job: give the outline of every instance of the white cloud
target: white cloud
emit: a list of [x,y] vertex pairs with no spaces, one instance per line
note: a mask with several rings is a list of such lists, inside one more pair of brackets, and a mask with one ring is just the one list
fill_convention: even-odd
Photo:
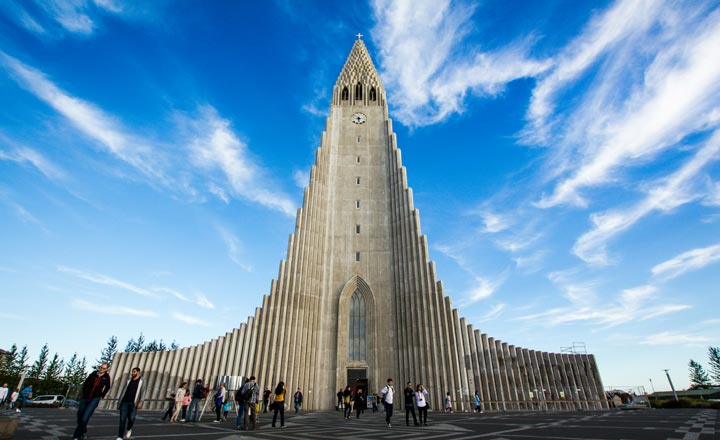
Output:
[[398,108],[394,111],[395,119],[409,126],[418,126],[436,123],[463,111],[463,102],[467,94],[494,96],[502,91],[507,83],[520,78],[536,75],[550,67],[548,62],[528,59],[525,44],[514,44],[494,52],[483,52],[476,49],[465,51],[461,50],[462,39],[470,30],[475,7],[470,4],[445,0],[375,0],[372,4],[377,24],[373,29],[373,37],[380,47],[381,75],[390,94],[389,100]]
[[483,227],[482,231],[488,233],[495,233],[503,231],[507,229],[510,225],[505,217],[489,211],[484,212],[480,213],[483,223]]
[[79,270],[62,266],[58,266],[58,271],[70,274],[84,280],[98,284],[123,289],[144,296],[154,298],[158,298],[158,295],[149,290],[134,285],[105,275],[86,272]]
[[216,110],[208,105],[201,109],[198,119],[183,119],[195,134],[189,141],[190,152],[193,163],[199,167],[209,170],[219,169],[223,172],[229,186],[236,195],[243,198],[280,211],[292,217],[295,213],[295,205],[285,194],[272,188],[259,165],[252,159],[246,144],[239,139],[231,129],[231,123],[218,115]]
[[[48,80],[43,73],[23,64],[0,50],[0,65],[8,69],[19,84],[67,118],[73,125],[107,151],[142,173],[152,185],[159,185],[169,191],[178,191],[195,198],[196,192],[191,183],[192,179],[206,179],[209,191],[227,202],[228,192],[238,197],[279,211],[289,216],[295,216],[295,203],[271,182],[266,173],[251,155],[245,143],[241,142],[232,130],[230,121],[222,118],[213,107],[207,105],[200,108],[197,117],[178,116],[175,121],[177,126],[172,129],[174,138],[160,142],[150,140],[125,128],[119,120],[91,103],[70,95]],[[183,158],[175,160],[167,153],[168,145],[189,145],[190,164]],[[218,183],[214,172],[217,168],[221,170],[226,180],[223,184]],[[193,164],[196,168],[187,170]],[[176,178],[173,173],[181,177]]]
[[185,295],[173,289],[168,288],[164,287],[156,287],[151,290],[156,292],[167,293],[182,301],[195,304],[203,308],[208,309],[215,309],[215,305],[203,294],[199,293],[195,295],[194,300]]
[[607,255],[606,245],[609,240],[618,234],[626,230],[652,212],[657,211],[669,211],[679,206],[701,198],[703,194],[698,185],[701,181],[700,171],[708,164],[720,158],[720,129],[710,138],[690,160],[674,173],[653,184],[651,188],[647,190],[647,196],[636,204],[623,209],[616,209],[601,213],[592,214],[591,217],[594,227],[579,238],[574,245],[573,250],[576,255],[587,263],[599,265],[606,265],[612,262],[611,258]]
[[39,152],[28,147],[18,145],[13,141],[0,134],[0,140],[15,147],[9,151],[0,150],[0,161],[5,160],[20,163],[28,163],[32,165],[39,171],[48,178],[52,180],[60,180],[66,178],[66,173],[58,166],[53,163]]
[[485,322],[494,320],[500,317],[507,307],[507,304],[500,303],[495,305],[485,314],[478,319],[477,322]]
[[671,259],[656,265],[651,270],[653,276],[663,280],[669,280],[682,275],[688,272],[701,269],[708,265],[720,262],[720,244],[707,247],[689,250]]
[[309,185],[310,173],[307,171],[299,170],[295,170],[293,174],[293,179],[297,187],[304,188]]
[[151,318],[159,316],[157,313],[147,310],[142,310],[121,306],[103,303],[104,304],[99,304],[91,303],[87,301],[78,299],[74,299],[72,303],[73,307],[99,314],[134,316]]
[[245,271],[250,272],[252,271],[252,266],[241,261],[240,256],[240,250],[241,244],[239,239],[230,231],[227,228],[217,225],[216,230],[224,242],[228,250],[228,256],[230,260]]
[[689,344],[700,345],[704,344],[710,341],[711,339],[704,336],[682,333],[666,332],[668,331],[647,336],[640,341],[641,344],[654,346],[665,345],[685,345]]
[[164,161],[160,154],[143,139],[129,133],[121,126],[120,122],[92,104],[68,94],[46,78],[43,73],[23,64],[16,59],[0,51],[0,65],[4,65],[14,76],[20,85],[48,104],[74,124],[79,130],[91,138],[108,151],[120,159],[128,163],[147,176],[159,181],[168,186],[169,182],[164,175],[161,165]]
[[194,325],[208,327],[209,323],[207,321],[200,319],[178,312],[174,312],[173,315],[174,318],[182,322],[190,325]]
[[[632,1],[621,3],[641,15],[652,9],[655,22],[652,26],[639,27],[632,32],[642,32],[632,38],[623,40],[616,50],[605,57],[606,66],[582,103],[561,126],[558,137],[570,139],[577,145],[563,145],[557,153],[564,156],[564,167],[573,172],[556,183],[552,193],[542,197],[537,206],[545,208],[565,204],[584,206],[588,203],[579,191],[584,188],[604,185],[616,181],[621,169],[644,164],[689,135],[716,126],[715,116],[720,98],[720,58],[715,56],[720,50],[720,11],[699,19],[693,16],[691,10],[685,11],[686,20],[671,20],[663,21],[663,17],[678,15],[671,4],[660,3],[663,9],[642,7],[643,3]],[[628,66],[649,53],[654,56],[650,64],[644,67],[642,81],[630,82],[634,75],[639,76],[637,71],[628,71]],[[594,34],[592,32],[573,43],[580,45],[593,41]],[[613,26],[616,21],[608,19],[607,26]],[[625,22],[633,21],[625,17],[617,17]],[[578,148],[573,154],[567,148]],[[646,18],[638,17],[644,23]]]

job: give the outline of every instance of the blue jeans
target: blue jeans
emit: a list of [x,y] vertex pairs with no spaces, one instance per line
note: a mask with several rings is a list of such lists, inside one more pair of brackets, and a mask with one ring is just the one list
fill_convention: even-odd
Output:
[[296,401],[294,404],[294,409],[296,415],[300,410],[301,406],[301,403]]
[[88,399],[81,399],[79,403],[77,414],[77,425],[72,438],[81,438],[87,431],[87,425],[90,419],[98,405],[100,400],[99,396],[98,398]]
[[128,430],[132,429],[135,421],[136,413],[136,406],[134,402],[124,402],[120,404],[120,421],[119,426],[118,437],[123,438],[126,432],[126,428]]
[[245,408],[245,404],[243,403],[239,403],[238,406],[238,414],[236,420],[236,427],[239,428],[243,428],[244,424],[243,423],[243,419]]
[[188,411],[188,420],[191,422],[195,422],[199,421],[199,417],[200,405],[201,399],[193,397],[190,404]]

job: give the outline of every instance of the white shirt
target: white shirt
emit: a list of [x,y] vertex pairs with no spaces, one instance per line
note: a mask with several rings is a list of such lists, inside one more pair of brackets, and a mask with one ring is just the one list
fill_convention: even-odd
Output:
[[394,387],[390,386],[386,386],[382,389],[381,393],[385,396],[385,402],[389,404],[393,404],[394,392]]
[[423,389],[422,391],[419,391],[415,393],[417,407],[421,408],[426,406],[426,400],[428,393],[427,391]]
[[0,401],[2,401],[7,397],[9,390],[7,387],[0,387]]

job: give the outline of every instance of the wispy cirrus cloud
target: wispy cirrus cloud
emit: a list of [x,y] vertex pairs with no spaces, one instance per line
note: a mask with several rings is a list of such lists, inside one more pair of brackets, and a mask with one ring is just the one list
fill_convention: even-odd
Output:
[[706,336],[695,334],[672,332],[661,332],[642,338],[638,343],[645,345],[657,346],[664,345],[683,345],[687,344],[700,345],[704,345],[712,340]]
[[520,78],[531,77],[544,71],[550,66],[547,61],[530,59],[527,54],[529,49],[525,43],[515,43],[493,52],[478,49],[462,50],[462,40],[471,29],[475,5],[470,3],[432,0],[415,1],[407,0],[376,0],[371,3],[377,21],[372,33],[379,45],[382,75],[391,100],[397,107],[395,117],[401,122],[412,127],[437,123],[454,114],[463,113],[463,100],[469,93],[481,96],[494,96],[503,91],[507,83]]
[[[291,216],[295,214],[295,203],[272,180],[266,171],[232,129],[230,121],[221,117],[212,106],[204,105],[194,114],[176,113],[174,118],[176,125],[169,130],[168,139],[162,140],[149,139],[140,132],[124,126],[121,120],[94,104],[73,96],[56,85],[43,73],[0,51],[0,63],[22,87],[50,106],[72,123],[74,127],[94,141],[96,145],[139,172],[150,185],[171,192],[180,193],[194,199],[198,198],[197,181],[210,192],[228,204],[230,196],[256,203]],[[173,145],[187,146],[187,156],[177,157],[177,149]],[[216,170],[223,172],[218,177]],[[172,148],[175,154],[168,153]]]
[[209,170],[220,170],[226,178],[226,183],[222,187],[228,186],[239,197],[280,211],[290,216],[295,215],[295,205],[292,200],[280,191],[272,189],[273,185],[269,181],[265,171],[260,167],[250,153],[247,145],[239,139],[232,130],[230,121],[220,117],[215,109],[209,106],[203,106],[200,111],[198,117],[191,119],[178,114],[179,119],[185,122],[192,133],[189,139],[190,158],[196,166]]
[[154,298],[158,298],[157,294],[147,289],[139,287],[129,283],[105,275],[88,272],[63,266],[59,266],[57,271],[69,274],[81,279],[97,284],[113,287],[125,290],[147,297]]
[[207,321],[191,316],[178,312],[174,312],[172,317],[186,324],[207,327],[209,327],[209,323]]
[[[678,5],[665,2],[624,0],[618,2],[600,18],[590,24],[584,33],[565,48],[572,56],[559,58],[553,75],[539,82],[530,111],[531,131],[535,133],[549,131],[551,139],[558,139],[555,158],[547,163],[555,166],[549,177],[559,177],[551,193],[542,196],[536,205],[545,208],[566,204],[586,207],[587,201],[581,193],[582,189],[616,183],[623,170],[644,165],[655,160],[660,153],[674,146],[689,135],[717,127],[717,114],[720,97],[720,62],[715,55],[720,49],[720,11],[707,11],[707,4],[677,11]],[[553,113],[552,96],[599,70],[599,74],[581,97],[580,104],[568,111]],[[639,59],[649,60],[638,64]]]
[[693,249],[682,253],[671,259],[655,265],[651,270],[653,276],[664,281],[676,278],[688,272],[701,269],[709,265],[720,262],[720,243],[709,247]]
[[38,151],[34,149],[24,146],[18,144],[0,133],[0,141],[11,146],[8,151],[0,150],[0,161],[10,161],[22,164],[30,164],[39,171],[47,178],[53,180],[61,180],[66,178],[66,173],[62,168],[55,164]]
[[194,304],[206,309],[210,310],[215,309],[215,305],[209,300],[205,294],[200,293],[196,293],[193,298],[192,298],[176,290],[165,287],[153,287],[152,290],[159,293],[167,293],[180,300],[186,302]]
[[252,272],[252,266],[242,261],[240,257],[240,252],[241,244],[239,238],[224,226],[216,225],[215,228],[225,244],[228,250],[228,256],[232,262],[247,272]]
[[644,199],[628,207],[615,209],[591,215],[594,228],[580,236],[574,245],[573,250],[578,257],[591,264],[604,265],[610,264],[613,260],[607,255],[606,246],[608,241],[620,233],[628,229],[643,218],[653,212],[667,212],[687,203],[701,199],[705,191],[700,187],[706,183],[699,172],[708,165],[720,159],[720,129],[696,152],[693,157],[672,174],[652,183]]
[[142,317],[153,318],[158,316],[158,314],[149,310],[145,310],[135,309],[128,307],[104,303],[102,304],[98,304],[79,299],[74,299],[72,302],[72,306],[79,309],[99,314],[116,315],[121,315]]

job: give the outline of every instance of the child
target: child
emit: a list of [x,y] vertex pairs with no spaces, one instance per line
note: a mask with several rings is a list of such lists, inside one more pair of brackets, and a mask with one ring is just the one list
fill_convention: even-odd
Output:
[[449,412],[452,413],[452,404],[450,392],[447,392],[445,400],[445,412]]
[[232,405],[233,404],[229,401],[223,405],[223,420],[226,421],[227,421],[227,417]]

